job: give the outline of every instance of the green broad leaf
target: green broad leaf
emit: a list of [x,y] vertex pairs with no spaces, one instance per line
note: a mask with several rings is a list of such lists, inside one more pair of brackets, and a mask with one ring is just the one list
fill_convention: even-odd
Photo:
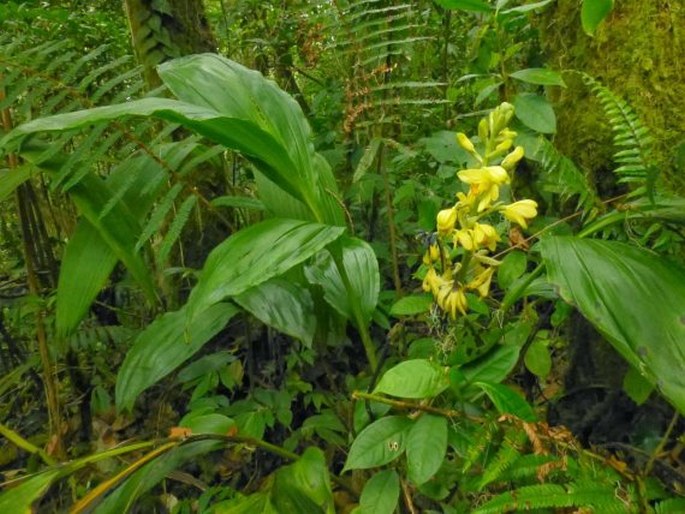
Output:
[[447,418],[430,414],[423,414],[416,421],[407,434],[406,446],[407,468],[408,476],[416,486],[426,482],[435,475],[442,464],[447,451],[448,429]]
[[212,200],[210,203],[213,207],[220,207],[241,208],[261,211],[265,209],[264,203],[255,198],[240,196],[221,196]]
[[445,8],[452,10],[461,10],[479,12],[489,12],[493,9],[488,3],[482,0],[435,0],[435,2]]
[[449,382],[446,369],[428,360],[422,359],[415,359],[402,362],[385,372],[375,389],[374,394],[382,393],[397,397],[417,399],[430,398],[437,396],[449,386]]
[[334,502],[328,469],[324,454],[319,448],[309,447],[295,463],[282,467],[276,472],[271,494],[271,502],[278,512],[335,514]]
[[52,469],[33,476],[14,487],[4,490],[0,495],[0,512],[6,513],[27,514],[31,514],[36,511],[33,507],[34,502],[37,502],[47,491],[54,481],[63,476],[64,472],[62,469]]
[[532,93],[523,93],[516,96],[513,101],[516,115],[521,122],[528,127],[538,132],[545,134],[551,134],[556,132],[556,117],[553,108],[546,98]]
[[130,410],[139,394],[160,380],[186,361],[223,328],[239,310],[236,306],[227,303],[215,304],[197,315],[188,326],[186,308],[165,314],[150,325],[138,336],[125,358],[117,377],[115,392],[116,403],[118,410]]
[[133,472],[127,477],[99,504],[95,510],[99,514],[117,514],[129,512],[135,504],[136,500],[165,479],[169,473],[179,468],[185,463],[198,460],[208,453],[218,450],[224,446],[221,442],[208,440],[191,442],[178,446],[159,456]]
[[390,314],[396,317],[411,315],[422,314],[428,312],[433,302],[433,297],[429,294],[417,294],[404,297],[393,304],[390,310]]
[[622,387],[625,393],[638,405],[642,405],[649,397],[654,390],[655,386],[641,374],[638,370],[631,366],[624,377]]
[[293,282],[277,277],[250,289],[234,297],[235,302],[265,324],[279,331],[302,341],[306,346],[311,347],[316,327],[316,322],[312,297],[308,290]]
[[187,304],[187,313],[189,320],[210,306],[215,304],[230,296],[236,296],[285,272],[308,259],[343,234],[345,228],[287,219],[271,219],[252,225],[234,234],[211,251],[206,261],[199,281],[192,291]]
[[[330,167],[324,159],[314,151],[310,126],[298,103],[273,82],[257,72],[216,54],[202,54],[189,56],[165,62],[158,69],[160,77],[176,97],[185,102],[214,110],[226,119],[240,121],[250,133],[246,134],[223,132],[220,139],[213,140],[232,148],[237,144],[245,147],[243,153],[257,163],[259,169],[268,179],[304,202],[311,211],[314,220],[341,226],[345,224],[343,211],[337,199],[338,189]],[[287,155],[287,160],[279,163],[270,159],[270,154],[275,151]],[[259,133],[267,134],[270,138],[260,143],[253,138]],[[242,144],[249,141],[249,145]]]
[[505,379],[509,375],[516,365],[518,361],[520,350],[519,346],[509,345],[499,345],[493,350],[489,352],[474,362],[459,368],[465,379],[467,385],[477,382],[499,383]]
[[525,273],[527,266],[527,257],[525,253],[520,251],[514,251],[507,254],[500,265],[497,270],[497,282],[500,287],[505,290],[509,289],[516,279],[520,277]]
[[490,399],[501,414],[511,414],[525,421],[532,422],[538,420],[531,406],[521,396],[505,385],[483,382],[477,382],[473,384],[483,390]]
[[544,339],[536,338],[528,348],[524,357],[524,364],[529,371],[541,379],[545,379],[550,372],[552,367],[552,361],[549,349]]
[[607,339],[631,366],[639,370],[681,413],[685,413],[685,349],[682,343],[685,339],[685,269],[668,260],[646,251],[623,243],[563,237],[552,237],[541,240],[540,246],[550,281],[558,287],[560,295],[565,301],[574,305]]
[[343,237],[336,242],[337,247],[330,250],[342,252],[342,262],[349,281],[350,290],[345,286],[335,261],[330,253],[326,253],[321,256],[318,262],[306,268],[306,274],[309,281],[322,287],[324,292],[324,299],[339,313],[358,325],[354,309],[359,309],[364,325],[368,324],[371,320],[377,304],[380,287],[380,275],[376,256],[369,244],[357,238]]
[[87,220],[82,219],[77,226],[65,249],[61,264],[57,290],[56,307],[56,327],[59,334],[63,337],[73,332],[86,314],[95,299],[106,283],[118,260],[117,256],[110,246],[101,238],[99,233]]
[[228,417],[217,413],[203,414],[198,415],[191,412],[180,421],[179,426],[190,429],[192,434],[211,434],[226,435],[231,427],[235,425],[235,421]]
[[583,29],[588,35],[593,36],[596,30],[603,20],[606,18],[613,8],[614,0],[583,0],[581,11],[581,21]]
[[404,416],[388,416],[380,419],[371,424],[361,431],[352,443],[343,471],[358,469],[366,469],[384,465],[398,458],[404,452],[407,433],[413,422]]
[[[451,131],[438,131],[428,137],[420,139],[419,143],[423,145],[428,153],[439,163],[465,163],[470,159],[470,155],[462,148],[457,144],[456,137],[456,133]],[[453,176],[453,169],[450,175]],[[398,200],[396,195],[395,201]]]
[[370,479],[365,484],[360,497],[358,514],[393,514],[398,504],[400,491],[400,485],[398,473],[393,469],[387,469],[377,473]]
[[527,83],[539,85],[552,86],[557,86],[566,87],[566,85],[562,78],[560,73],[544,68],[529,68],[527,69],[519,70],[510,74],[510,77]]

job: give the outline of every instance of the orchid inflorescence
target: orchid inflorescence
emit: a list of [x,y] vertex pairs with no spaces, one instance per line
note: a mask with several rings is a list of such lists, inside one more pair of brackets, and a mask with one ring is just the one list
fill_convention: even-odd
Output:
[[472,141],[463,133],[457,133],[457,143],[472,156],[481,166],[460,170],[456,176],[470,187],[467,193],[457,192],[457,202],[450,208],[442,210],[437,214],[437,235],[424,254],[423,261],[428,270],[423,281],[423,290],[432,293],[439,307],[455,319],[458,313],[465,314],[467,309],[466,291],[476,291],[482,298],[488,295],[495,268],[502,263],[489,256],[501,239],[498,229],[484,220],[489,216],[497,212],[512,222],[526,229],[528,221],[537,215],[537,202],[526,199],[507,204],[499,201],[500,186],[511,182],[510,174],[524,155],[523,146],[512,148],[516,132],[506,128],[514,113],[514,107],[505,101],[479,122],[478,137],[484,149],[482,154],[478,152]]

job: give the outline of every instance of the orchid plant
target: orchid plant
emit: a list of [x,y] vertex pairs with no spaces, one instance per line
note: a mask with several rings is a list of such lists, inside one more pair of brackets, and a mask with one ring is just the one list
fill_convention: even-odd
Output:
[[469,186],[468,193],[457,192],[457,201],[452,207],[441,210],[437,216],[437,233],[423,256],[423,262],[428,268],[423,281],[423,290],[432,293],[439,307],[455,319],[458,313],[465,314],[468,307],[466,291],[476,291],[482,297],[487,297],[494,270],[502,263],[490,256],[500,241],[504,225],[495,226],[487,221],[497,214],[526,229],[529,220],[537,216],[537,203],[529,198],[509,203],[500,201],[501,186],[511,183],[511,174],[525,153],[523,147],[517,146],[512,150],[514,139],[517,134],[507,127],[514,114],[514,107],[505,101],[478,124],[478,147],[463,133],[457,133],[457,143],[473,156],[479,167],[463,169],[457,173],[457,178]]

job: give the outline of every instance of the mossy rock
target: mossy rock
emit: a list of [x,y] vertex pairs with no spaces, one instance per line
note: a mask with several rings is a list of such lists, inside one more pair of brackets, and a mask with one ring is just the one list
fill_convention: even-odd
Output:
[[[685,194],[685,59],[685,4],[676,1],[658,0],[647,2],[640,0],[621,0],[615,3],[614,9],[592,37],[584,33],[580,20],[580,2],[576,0],[560,0],[537,19],[542,47],[552,68],[563,70],[577,70],[589,74],[631,105],[654,136],[654,160],[661,172],[661,182],[672,190]],[[576,74],[566,73],[569,88],[556,92],[553,98],[558,119],[558,133],[555,141],[560,150],[593,173],[601,183],[612,168],[612,135],[599,103]]]

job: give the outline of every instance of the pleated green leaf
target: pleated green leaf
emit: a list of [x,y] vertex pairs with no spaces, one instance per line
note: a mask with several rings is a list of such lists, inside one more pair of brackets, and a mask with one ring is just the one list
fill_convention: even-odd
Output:
[[121,410],[130,410],[139,394],[171,372],[187,360],[224,327],[239,310],[236,306],[226,303],[220,303],[212,306],[197,315],[191,324],[187,326],[187,315],[185,307],[177,311],[167,313],[153,322],[140,334],[127,354],[117,377],[115,396],[117,408]]
[[[159,75],[176,97],[185,102],[212,109],[226,117],[241,120],[268,134],[274,143],[288,156],[288,160],[261,170],[269,179],[294,196],[302,200],[312,211],[317,221],[340,225],[345,224],[342,210],[335,196],[338,190],[328,163],[315,152],[311,138],[311,130],[299,104],[272,81],[266,79],[258,72],[215,54],[203,54],[190,56],[167,62],[159,67]],[[259,160],[259,153],[269,149],[265,148],[247,153]]]
[[623,243],[564,237],[550,237],[541,241],[541,250],[547,267],[549,280],[558,287],[562,298],[575,306],[607,339],[624,358],[647,379],[656,385],[661,392],[681,413],[685,413],[685,344],[685,269],[652,253]]
[[118,257],[109,245],[103,240],[98,231],[85,219],[79,222],[65,249],[61,265],[57,290],[56,327],[59,334],[65,336],[74,330],[86,314],[92,303],[104,285],[118,261]]
[[244,292],[233,298],[240,306],[261,321],[277,330],[300,340],[307,346],[311,346],[316,328],[316,322],[312,297],[308,290],[291,281],[279,278],[274,278]]
[[307,268],[306,273],[310,282],[321,286],[324,291],[324,299],[339,313],[356,323],[356,319],[352,308],[359,308],[364,324],[368,324],[371,320],[377,304],[380,287],[380,276],[377,259],[373,250],[367,243],[357,238],[344,237],[339,240],[339,249],[342,253],[342,261],[349,283],[350,291],[346,286],[333,258],[330,254],[321,255],[320,261]]
[[207,258],[199,281],[193,290],[187,303],[189,319],[210,306],[230,296],[236,296],[285,272],[309,258],[342,235],[345,229],[341,227],[336,227],[302,221],[276,218],[264,221],[237,232],[214,249]]

